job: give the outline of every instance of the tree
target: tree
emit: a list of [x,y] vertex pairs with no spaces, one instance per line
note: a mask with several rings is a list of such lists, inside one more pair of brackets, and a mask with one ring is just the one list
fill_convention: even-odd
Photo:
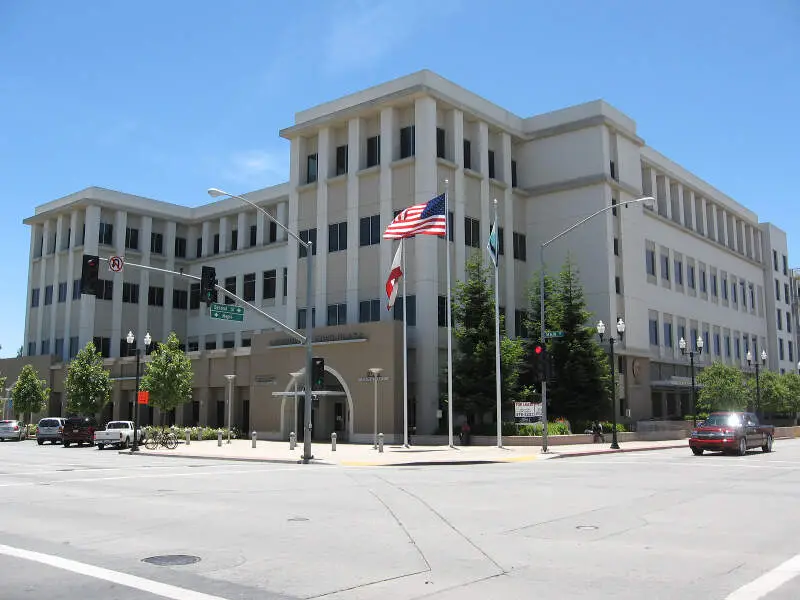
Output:
[[112,386],[109,372],[104,368],[102,355],[90,341],[76,356],[69,364],[65,384],[65,390],[68,399],[67,410],[69,414],[86,416],[98,414],[105,405],[110,401]]
[[758,391],[756,384],[756,378],[752,377],[748,378],[747,385],[753,405],[760,414],[768,413],[775,414],[782,414],[791,410],[789,399],[789,390],[783,378],[775,372],[767,370],[761,370],[759,376]]
[[[495,307],[493,290],[488,282],[489,269],[484,266],[480,253],[474,253],[466,262],[466,281],[457,281],[452,305],[456,351],[453,360],[453,385],[455,408],[470,418],[489,412],[496,406],[496,378]],[[521,342],[502,336],[500,345],[501,359],[501,391],[504,404],[510,403],[516,395],[520,361],[523,354]],[[501,319],[501,335],[503,330],[503,323]]]
[[794,415],[795,423],[797,423],[797,416],[800,411],[800,374],[793,372],[784,374],[783,379],[786,387],[788,395],[787,407],[788,411]]
[[736,366],[729,366],[719,362],[715,362],[703,369],[697,376],[698,388],[696,414],[706,414],[718,410],[729,410],[736,411],[745,409],[750,397],[744,382],[742,373]]
[[163,423],[167,412],[182,405],[191,400],[192,396],[193,371],[191,361],[181,349],[179,339],[175,333],[171,332],[166,342],[157,344],[146,367],[141,384],[142,390],[148,391],[150,395],[149,402],[161,410]]
[[[521,395],[526,401],[531,401],[535,395],[536,381],[536,375],[532,369],[534,362],[532,357],[533,347],[540,341],[541,333],[541,300],[540,296],[541,282],[541,271],[536,271],[529,289],[530,310],[524,321],[524,326],[527,331],[522,340],[523,354],[520,365],[519,384]],[[545,301],[545,330],[556,330],[560,321],[556,299],[557,281],[550,275],[545,272],[544,279]]]
[[15,414],[23,414],[27,420],[31,414],[35,414],[41,412],[46,406],[49,399],[51,390],[46,387],[46,381],[39,378],[37,370],[31,364],[25,364],[22,369],[11,391],[11,396]]

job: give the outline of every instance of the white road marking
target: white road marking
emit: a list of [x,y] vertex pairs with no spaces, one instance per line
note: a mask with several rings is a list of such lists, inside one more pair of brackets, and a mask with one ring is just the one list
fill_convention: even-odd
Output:
[[[726,468],[745,468],[756,469],[795,470],[800,469],[800,462],[784,461],[788,464],[784,466],[771,464],[778,461],[758,462],[746,462],[750,457],[719,457],[719,461],[715,461],[710,457],[705,458],[693,457],[685,460],[677,460],[671,461],[661,460],[657,461],[659,467],[664,466],[689,467],[705,467],[717,469]],[[574,457],[555,461],[559,466],[568,464],[575,465],[602,465],[611,466],[618,464],[637,465],[651,467],[655,464],[655,461],[624,459],[614,459],[610,461],[579,459]]]
[[756,600],[762,598],[794,578],[800,575],[800,554],[798,554],[753,581],[738,589],[726,597],[726,600]]
[[111,570],[51,555],[24,550],[0,544],[0,554],[31,561],[90,577],[107,581],[174,600],[226,600],[223,598],[151,580],[121,572]]

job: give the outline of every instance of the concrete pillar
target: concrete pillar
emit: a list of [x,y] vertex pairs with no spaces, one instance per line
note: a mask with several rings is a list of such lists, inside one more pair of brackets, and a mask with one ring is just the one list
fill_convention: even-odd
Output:
[[481,175],[480,200],[480,230],[481,242],[478,247],[483,248],[483,240],[488,240],[490,228],[491,200],[489,193],[490,188],[489,183],[488,155],[489,147],[489,140],[488,123],[481,121],[478,125],[478,147],[480,154],[479,166]]
[[[122,292],[124,276],[124,270],[116,273],[112,272],[108,267],[108,263],[101,263],[100,274],[100,279],[111,279],[113,283],[112,311],[110,357],[120,357],[119,341],[122,337]],[[127,223],[127,210],[117,210],[115,216],[115,226],[114,253],[119,256],[124,256],[126,251],[125,243]],[[140,247],[149,250],[150,246],[150,235],[140,238]]]
[[[286,226],[287,222],[288,208],[288,202],[279,202],[277,206],[277,218],[278,222]],[[287,240],[288,236],[287,232],[280,227],[277,227],[277,240],[282,242]]]
[[[162,341],[165,342],[169,334],[173,329],[173,316],[183,314],[177,313],[173,310],[173,298],[175,289],[183,290],[188,289],[188,281],[171,275],[165,275],[164,280],[164,305],[162,325],[163,329]],[[175,271],[175,242],[177,226],[173,220],[166,223],[166,230],[164,236],[164,241],[166,253],[166,269]]]
[[228,216],[222,216],[219,221],[219,250],[221,254],[227,253],[231,247],[229,241],[231,233],[230,220]]
[[211,238],[211,223],[208,221],[204,221],[202,224],[202,233],[201,237],[202,243],[202,257],[206,257],[210,254],[210,250],[213,246],[212,245],[213,240]]
[[[80,302],[79,348],[84,347],[88,342],[92,340],[94,331],[94,317],[96,298],[90,295],[83,295]],[[100,207],[96,205],[91,205],[86,208],[85,217],[85,226],[86,234],[84,242],[84,254],[97,255],[99,247],[98,236],[101,213]]]
[[[152,281],[158,281],[147,269],[139,269],[139,276],[140,294],[138,307],[137,324],[137,328],[134,332],[136,336],[138,345],[144,355],[145,351],[143,339],[150,327],[148,320],[148,309],[149,288]],[[142,246],[141,264],[150,265],[151,254],[150,251],[150,240],[153,228],[152,223],[152,217],[146,216],[141,216],[141,239],[147,241]],[[151,332],[151,336],[158,340],[157,332]]]
[[[78,233],[78,211],[72,211],[70,217],[70,232],[71,230],[67,262],[67,273],[66,277],[67,285],[67,298],[64,315],[64,347],[62,359],[66,361],[69,357],[69,341],[72,334],[72,328],[71,324],[72,318],[73,304],[81,302],[78,300],[73,300],[73,286],[75,279],[78,279],[75,274],[75,260],[76,253],[72,251],[76,244],[76,240]],[[26,325],[26,334],[27,332],[27,323]],[[79,264],[83,265],[79,260]]]
[[54,263],[53,276],[51,282],[53,286],[53,302],[50,308],[50,319],[48,335],[51,346],[50,350],[51,354],[55,354],[56,325],[58,321],[58,308],[60,305],[58,300],[59,286],[61,275],[61,261],[59,253],[63,243],[64,227],[64,215],[57,216],[55,246],[53,259]]
[[[302,140],[299,138],[291,140],[290,157],[290,180],[288,226],[293,232],[297,233],[298,221],[298,211],[299,195],[297,189],[300,182],[301,168],[301,156],[304,149]],[[298,262],[299,246],[297,241],[293,238],[289,238],[286,252],[288,273],[288,284],[286,308],[286,322],[293,327],[297,327],[297,294]],[[263,243],[263,226],[261,232],[261,239]],[[277,277],[282,277],[279,269]]]
[[[396,111],[393,107],[381,109],[380,118],[380,171],[379,182],[380,218],[382,226],[386,228],[393,218],[393,185],[392,181],[393,173],[390,166],[392,159],[392,154],[395,137]],[[378,275],[379,290],[385,284],[398,242],[391,240],[380,239],[380,267]],[[383,321],[389,321],[393,319],[392,311],[381,310],[380,314]],[[353,234],[353,238],[356,240],[357,229]]]
[[243,211],[238,214],[237,225],[237,229],[238,233],[237,238],[237,248],[240,250],[244,249],[249,241],[249,233],[247,225],[248,221],[247,220],[248,213]]
[[50,308],[45,305],[45,289],[48,282],[46,278],[49,242],[51,232],[52,224],[49,220],[44,223],[43,230],[43,247],[42,256],[39,260],[39,265],[40,269],[38,278],[39,298],[38,308],[36,312],[36,320],[35,339],[30,341],[35,341],[37,349],[36,354],[41,354],[41,342],[45,333],[43,329],[44,314]]
[[[328,244],[328,190],[327,181],[330,171],[331,132],[327,126],[318,131],[318,171],[316,217],[317,239],[316,253],[313,267],[315,280],[314,289],[316,313],[320,317],[316,323],[324,326],[326,313],[327,297],[327,272],[326,263]],[[308,319],[312,318],[311,307],[308,307]]]
[[[347,319],[348,323],[358,323],[359,299],[359,247],[357,235],[359,231],[359,183],[358,172],[361,161],[361,134],[362,124],[361,119],[355,118],[348,121],[348,149],[347,198],[347,221],[348,235],[347,258],[347,285],[346,289]],[[389,224],[381,222],[381,226],[384,228]]]
[[[513,253],[514,209],[514,198],[511,174],[511,136],[504,132],[502,136],[505,182],[507,186],[503,199],[498,199],[499,204],[498,211],[499,221],[504,224],[504,249],[506,253],[500,263],[501,273],[505,281],[505,293],[500,292],[500,301],[505,302],[506,316],[511,315],[513,325],[513,316],[516,309],[516,290],[515,263]],[[511,333],[511,328],[506,323],[506,331]]]
[[464,123],[463,112],[458,109],[452,109],[452,126],[454,145],[454,161],[457,166],[451,188],[452,205],[448,209],[454,212],[453,223],[453,242],[454,266],[452,274],[453,279],[465,280],[466,268],[466,248],[464,244],[464,226],[466,198],[465,176],[463,167],[464,159]]
[[665,175],[663,176],[664,183],[664,188],[665,192],[664,195],[666,206],[666,215],[668,219],[672,219],[671,189],[669,176]]

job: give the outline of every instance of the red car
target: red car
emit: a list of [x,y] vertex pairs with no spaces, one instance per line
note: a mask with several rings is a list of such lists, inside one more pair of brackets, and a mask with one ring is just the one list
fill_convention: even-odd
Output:
[[755,414],[746,412],[715,412],[710,415],[692,431],[688,444],[695,455],[701,455],[705,450],[732,453],[736,453],[741,456],[745,455],[748,449],[755,448],[760,448],[765,452],[771,452],[774,438],[774,426],[760,424],[758,418]]

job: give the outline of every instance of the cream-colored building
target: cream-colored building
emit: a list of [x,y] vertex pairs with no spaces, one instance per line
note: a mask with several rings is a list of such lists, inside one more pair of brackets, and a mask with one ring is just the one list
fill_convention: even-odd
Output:
[[[298,113],[294,124],[279,133],[290,142],[290,182],[246,195],[315,246],[312,318],[323,343],[315,353],[326,356],[332,395],[321,398],[315,437],[335,429],[361,440],[370,437],[373,388],[360,380],[371,367],[383,368],[391,380],[381,385],[382,429],[399,434],[402,420],[402,342],[394,312],[386,311],[384,286],[397,242],[381,239],[395,212],[449,190],[452,240],[422,235],[406,243],[409,327],[409,391],[411,418],[422,434],[438,430],[446,360],[445,243],[451,243],[454,279],[463,277],[468,254],[485,253],[494,199],[498,201],[501,232],[500,302],[511,336],[526,335],[521,322],[529,306],[528,289],[538,266],[539,244],[594,211],[648,194],[657,198],[653,207],[638,205],[608,211],[546,249],[547,268],[557,271],[569,252],[577,264],[593,319],[613,324],[621,315],[627,323],[625,339],[619,344],[620,412],[635,420],[689,413],[688,359],[678,350],[678,338],[707,340],[700,364],[716,359],[746,368],[746,349],[766,349],[771,370],[794,368],[797,352],[781,293],[789,283],[786,234],[645,144],[632,119],[600,100],[529,118],[521,118],[429,71],[421,71]],[[224,373],[236,373],[235,423],[271,437],[287,436],[293,373],[304,368],[300,350],[275,341],[287,337],[253,312],[241,324],[210,319],[196,283],[132,267],[102,276],[108,281],[98,298],[75,293],[83,253],[125,256],[126,261],[198,274],[202,265],[216,266],[219,282],[291,326],[306,328],[306,264],[297,243],[244,203],[230,198],[193,209],[92,187],[38,207],[26,223],[31,226],[29,293],[26,320],[26,355],[53,355],[54,391],[64,363],[85,343],[94,339],[121,380],[109,415],[125,416],[132,389],[126,335],[130,329],[141,339],[147,330],[159,341],[174,329],[197,365],[195,401],[176,417],[177,422],[221,424],[224,416]]]

